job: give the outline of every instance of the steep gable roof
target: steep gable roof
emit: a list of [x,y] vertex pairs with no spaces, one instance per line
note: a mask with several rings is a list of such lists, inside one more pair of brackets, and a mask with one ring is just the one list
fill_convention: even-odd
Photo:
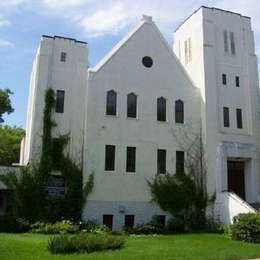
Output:
[[167,49],[170,57],[171,56],[178,64],[183,73],[189,80],[193,86],[195,86],[193,81],[191,79],[181,63],[177,57],[160,31],[153,21],[151,16],[143,15],[141,20],[140,21],[126,36],[122,38],[122,40],[117,43],[111,50],[111,51],[106,54],[103,59],[97,63],[94,67],[89,69],[89,72],[92,73],[98,72],[107,62],[109,62],[112,57],[130,40],[145,24],[147,24],[151,25],[156,32],[164,46],[166,47],[166,51]]

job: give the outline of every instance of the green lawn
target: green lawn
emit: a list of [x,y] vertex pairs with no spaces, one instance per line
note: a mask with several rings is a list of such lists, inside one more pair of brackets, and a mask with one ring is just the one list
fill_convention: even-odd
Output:
[[222,235],[210,234],[168,235],[170,236],[146,236],[128,237],[126,245],[122,250],[87,254],[67,255],[51,255],[46,248],[48,236],[31,234],[0,234],[0,260],[13,260],[20,259],[18,260],[65,259],[73,259],[77,260],[82,259],[86,260],[117,259],[125,260],[132,259],[150,260],[157,259],[174,259],[183,260],[194,259],[203,260],[224,259],[231,260],[255,258],[260,257],[260,245],[254,244],[250,244],[236,241],[232,241]]

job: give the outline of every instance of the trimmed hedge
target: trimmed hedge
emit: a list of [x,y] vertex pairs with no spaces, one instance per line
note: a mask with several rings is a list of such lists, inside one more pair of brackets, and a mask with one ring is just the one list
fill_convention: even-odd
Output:
[[231,235],[232,239],[237,240],[245,241],[247,242],[260,243],[260,214],[256,213],[248,213],[246,214],[240,214],[233,219],[233,225],[231,225]]
[[114,250],[119,249],[123,247],[125,243],[125,239],[120,236],[107,235],[87,234],[79,234],[75,235],[60,235],[49,238],[48,245],[48,249],[51,253],[56,254],[60,254],[81,253],[85,252],[90,253],[95,251]]

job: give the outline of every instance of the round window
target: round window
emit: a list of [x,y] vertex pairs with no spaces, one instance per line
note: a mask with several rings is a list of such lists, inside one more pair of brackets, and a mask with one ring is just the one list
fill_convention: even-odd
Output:
[[145,67],[149,68],[153,65],[153,61],[151,57],[147,56],[146,56],[142,58],[142,62]]

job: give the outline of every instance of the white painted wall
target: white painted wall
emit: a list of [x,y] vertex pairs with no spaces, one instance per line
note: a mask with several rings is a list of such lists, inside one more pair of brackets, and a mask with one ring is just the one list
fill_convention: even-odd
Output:
[[[199,9],[178,28],[174,35],[174,51],[179,58],[196,86],[201,90],[202,101],[201,114],[203,131],[208,167],[208,191],[210,195],[223,190],[223,184],[219,177],[226,173],[227,168],[220,167],[229,157],[227,153],[225,157],[223,152],[218,152],[217,147],[224,142],[230,142],[232,147],[247,146],[247,150],[240,153],[235,153],[237,157],[241,157],[245,160],[254,160],[254,165],[258,165],[251,170],[256,182],[251,184],[251,189],[257,189],[253,198],[250,198],[250,202],[258,200],[260,191],[259,186],[259,110],[260,101],[259,94],[259,84],[253,34],[251,27],[251,22],[249,18],[238,14],[213,8],[203,7]],[[236,55],[226,54],[224,51],[224,41],[223,34],[224,30],[234,32],[235,37]],[[192,61],[185,65],[184,48],[184,43],[190,36],[192,44]],[[229,107],[230,111],[230,128],[223,127],[223,106]],[[236,129],[236,108],[241,108],[243,113],[243,129]],[[227,74],[227,86],[222,85],[222,73]],[[235,76],[240,76],[240,87],[235,87]],[[258,158],[252,157],[251,150],[255,150]],[[224,168],[225,172],[221,172]]]
[[[20,158],[24,158],[22,164],[35,163],[38,159],[41,149],[42,121],[44,105],[44,96],[47,88],[52,88],[56,93],[56,90],[65,90],[65,96],[64,113],[60,114],[54,112],[53,118],[58,125],[53,132],[54,136],[69,134],[70,138],[67,151],[72,158],[80,165],[82,160],[83,140],[83,133],[85,113],[86,91],[86,71],[88,63],[87,56],[87,48],[86,43],[80,42],[73,39],[43,36],[34,61],[31,77],[30,90],[28,104],[28,109],[24,154]],[[61,62],[60,59],[61,52],[67,52],[66,62]]]
[[[95,182],[94,189],[89,198],[82,217],[91,219],[93,216],[102,218],[104,203],[120,202],[131,212],[132,202],[149,204],[151,197],[147,182],[156,176],[157,170],[157,149],[167,149],[167,171],[175,174],[175,153],[179,148],[177,140],[173,137],[172,130],[176,133],[188,129],[198,133],[200,121],[200,98],[199,93],[192,83],[184,70],[152,21],[146,17],[137,27],[112,50],[93,70],[89,70],[88,90],[87,115],[85,134],[86,141],[85,152],[84,175],[88,176],[93,170],[95,174]],[[115,172],[105,172],[105,144],[116,145]],[[112,89],[117,92],[117,116],[106,116],[106,92]],[[130,119],[126,117],[127,94],[133,92],[138,96],[137,100],[138,119]],[[132,174],[126,173],[126,146],[136,146],[136,173]],[[185,125],[175,124],[174,117],[174,101],[182,98],[185,105]],[[167,122],[157,122],[157,98],[162,96],[167,99]],[[151,56],[154,63],[151,68],[144,67],[141,60],[145,56]],[[151,211],[147,210],[147,216],[144,208],[142,221],[146,222],[152,218]],[[102,202],[103,207],[94,212],[90,207],[94,202],[98,203]]]

